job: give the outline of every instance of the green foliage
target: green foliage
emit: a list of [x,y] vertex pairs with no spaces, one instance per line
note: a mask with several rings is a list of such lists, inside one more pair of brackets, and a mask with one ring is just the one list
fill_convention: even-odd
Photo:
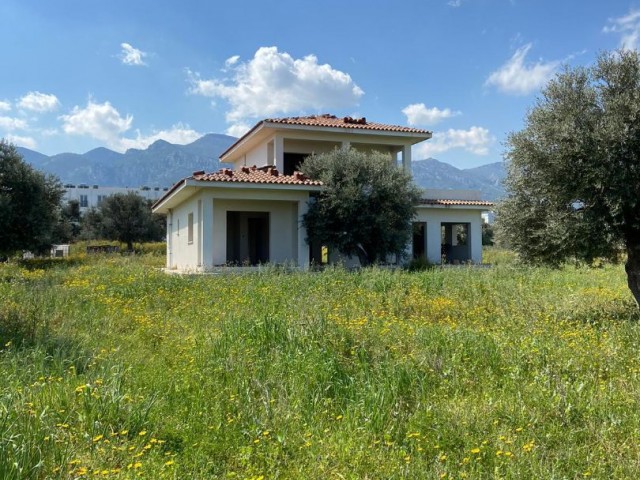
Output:
[[626,246],[629,285],[636,298],[640,300],[640,57],[636,50],[602,54],[593,68],[567,69],[548,84],[534,107],[527,116],[524,130],[509,135],[507,156],[510,162],[505,183],[508,195],[498,210],[498,222],[502,241],[518,252],[523,260],[557,265],[568,259],[576,259],[592,262],[599,257],[616,258]]
[[144,256],[86,256],[79,262],[66,258],[27,269],[15,263],[0,266],[0,479],[132,478],[296,478],[473,478],[638,478],[640,463],[640,407],[639,313],[628,297],[621,267],[551,269],[510,264],[486,269],[438,268],[416,273],[371,268],[352,273],[334,267],[314,274],[268,270],[264,273],[191,276],[167,275],[145,264]]
[[37,171],[25,163],[14,147],[0,139],[0,226],[0,257],[12,255],[17,252],[27,250],[37,254],[47,251],[55,240],[56,230],[60,215],[60,202],[63,194],[63,190],[57,178]]
[[494,246],[494,231],[493,226],[487,223],[483,222],[482,225],[482,246]]
[[132,251],[134,242],[157,241],[163,240],[165,235],[165,217],[151,212],[151,202],[134,192],[116,194],[106,197],[97,209],[92,209],[85,213],[83,220],[83,229],[81,237],[85,239],[101,239],[116,240],[127,244],[127,250]]
[[351,149],[337,149],[332,152],[313,156],[306,159],[302,167],[305,174],[324,183],[325,188],[310,204],[308,213],[304,216],[303,223],[308,233],[308,241],[326,245],[348,256],[358,256],[362,266],[383,261],[391,254],[403,255],[411,236],[411,221],[415,213],[415,207],[420,197],[420,191],[412,182],[411,177],[391,161],[391,156],[376,152],[368,154]]

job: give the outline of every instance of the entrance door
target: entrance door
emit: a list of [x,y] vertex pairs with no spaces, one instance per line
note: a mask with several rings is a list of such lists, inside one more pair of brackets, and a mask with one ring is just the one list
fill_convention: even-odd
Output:
[[269,262],[269,212],[253,212],[227,211],[227,262],[236,265],[255,265]]
[[413,227],[412,255],[414,259],[421,258],[425,258],[426,234],[426,222],[414,222]]

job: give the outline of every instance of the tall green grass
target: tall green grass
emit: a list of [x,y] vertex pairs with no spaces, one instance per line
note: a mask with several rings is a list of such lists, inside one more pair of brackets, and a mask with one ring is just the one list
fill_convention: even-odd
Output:
[[640,473],[640,369],[638,312],[627,291],[621,267],[548,269],[517,267],[505,257],[492,268],[433,269],[417,273],[373,269],[351,272],[331,268],[319,273],[282,272],[271,268],[258,273],[191,276],[166,275],[155,268],[161,257],[86,256],[41,264],[0,265],[0,478],[303,478],[637,478]]

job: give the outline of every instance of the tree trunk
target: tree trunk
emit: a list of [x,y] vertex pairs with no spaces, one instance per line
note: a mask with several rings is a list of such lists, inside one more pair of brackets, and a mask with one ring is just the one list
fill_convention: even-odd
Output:
[[625,269],[627,277],[628,286],[634,297],[638,306],[640,306],[640,244],[636,245],[627,243],[627,260],[625,264]]

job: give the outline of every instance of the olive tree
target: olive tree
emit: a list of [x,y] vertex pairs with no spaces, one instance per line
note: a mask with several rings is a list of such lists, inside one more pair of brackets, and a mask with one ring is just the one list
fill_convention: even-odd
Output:
[[396,165],[388,155],[376,152],[369,154],[350,149],[337,149],[331,152],[308,157],[300,168],[308,177],[323,181],[324,188],[310,204],[308,211],[303,218],[303,224],[307,230],[309,243],[315,241],[333,248],[348,256],[358,256],[362,266],[385,260],[389,254],[403,255],[412,233],[411,221],[415,214],[415,207],[420,197],[420,191],[412,182],[411,176]]
[[550,81],[526,117],[524,129],[508,136],[507,146],[508,172],[505,182],[507,196],[498,209],[498,228],[501,239],[517,251],[524,261],[559,264],[568,259],[576,259],[591,262],[598,257],[625,258],[628,285],[636,301],[640,304],[640,56],[636,51],[618,51],[601,54],[595,65],[589,68],[567,68]]
[[0,257],[6,257],[25,250],[40,254],[49,250],[56,239],[56,230],[60,216],[60,204],[64,191],[57,177],[44,174],[34,169],[24,161],[13,145],[0,139],[0,226]]

